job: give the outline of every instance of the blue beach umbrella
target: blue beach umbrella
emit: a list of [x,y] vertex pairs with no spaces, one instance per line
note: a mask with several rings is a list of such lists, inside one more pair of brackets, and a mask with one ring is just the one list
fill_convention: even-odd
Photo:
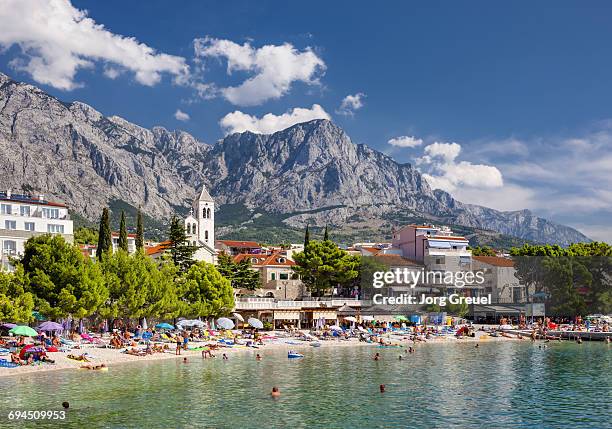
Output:
[[38,329],[42,331],[48,331],[46,332],[53,331],[61,331],[65,328],[60,324],[55,322],[50,321],[46,321],[39,325]]
[[159,329],[169,329],[171,330],[176,328],[172,325],[168,323],[160,323],[154,326],[156,327],[154,328]]

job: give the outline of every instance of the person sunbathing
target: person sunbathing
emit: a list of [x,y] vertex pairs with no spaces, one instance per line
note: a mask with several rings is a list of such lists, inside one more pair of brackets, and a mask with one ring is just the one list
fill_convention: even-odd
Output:
[[27,363],[27,362],[20,359],[19,355],[15,352],[13,353],[11,353],[11,362],[20,365],[26,365]]
[[70,355],[67,355],[67,358],[74,360],[85,362],[89,362],[89,361],[86,356],[82,354],[77,356],[72,354],[68,354]]
[[87,365],[83,365],[79,368],[85,369],[94,370],[100,370],[107,367],[106,366],[103,362],[102,364],[97,365],[93,365],[89,364]]

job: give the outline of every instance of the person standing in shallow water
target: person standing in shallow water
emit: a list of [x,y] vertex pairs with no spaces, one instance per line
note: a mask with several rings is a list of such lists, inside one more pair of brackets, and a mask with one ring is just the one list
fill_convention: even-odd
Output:
[[271,396],[273,398],[279,398],[280,396],[280,392],[278,388],[279,387],[274,386],[272,389]]
[[181,351],[183,340],[182,336],[179,334],[177,334],[176,339],[176,355],[181,355]]

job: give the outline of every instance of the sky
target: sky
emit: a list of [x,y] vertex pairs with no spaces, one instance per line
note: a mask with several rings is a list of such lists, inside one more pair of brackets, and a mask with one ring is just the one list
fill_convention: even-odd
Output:
[[444,189],[463,202],[479,204],[502,210],[528,209],[551,220],[573,226],[594,239],[612,242],[612,25],[612,3],[604,1],[426,2],[399,1],[379,2],[351,1],[157,1],[0,0],[0,70],[18,80],[34,84],[64,101],[85,101],[106,115],[117,115],[145,127],[159,126],[184,130],[211,144],[231,132],[251,131],[267,134],[310,119],[329,118],[344,129],[355,143],[364,143],[398,160],[416,165],[433,187]]

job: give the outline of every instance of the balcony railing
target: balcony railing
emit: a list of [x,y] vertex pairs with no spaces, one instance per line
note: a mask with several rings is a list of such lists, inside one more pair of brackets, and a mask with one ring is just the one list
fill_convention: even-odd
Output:
[[236,310],[263,310],[286,309],[315,308],[338,308],[346,304],[352,307],[360,307],[364,304],[361,300],[349,299],[341,299],[303,300],[297,301],[281,300],[277,300],[273,298],[236,298],[235,303]]

